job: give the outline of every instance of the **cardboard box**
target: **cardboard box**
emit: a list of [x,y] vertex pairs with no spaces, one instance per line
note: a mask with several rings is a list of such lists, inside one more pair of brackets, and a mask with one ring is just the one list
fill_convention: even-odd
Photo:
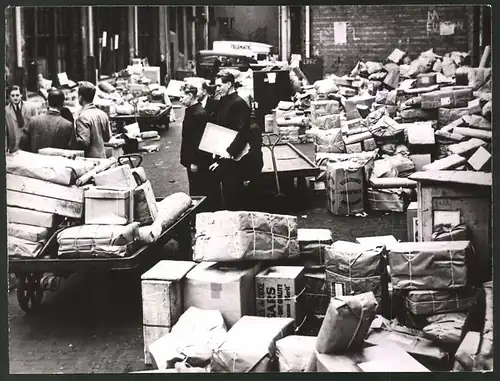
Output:
[[435,145],[435,137],[434,130],[431,126],[427,125],[421,125],[416,128],[410,128],[407,130],[408,138],[408,142],[410,146],[415,145]]
[[94,181],[96,186],[108,186],[126,188],[135,188],[138,184],[133,175],[130,167],[126,165],[122,165],[117,167],[106,170],[94,176]]
[[491,165],[491,155],[485,148],[481,147],[479,147],[475,153],[469,158],[468,163],[475,171],[480,171],[490,169]]
[[133,222],[134,203],[133,202],[133,189],[129,188],[93,187],[92,187],[85,191],[85,224],[110,225],[125,225]]
[[243,263],[229,266],[222,263],[208,262],[203,262],[190,271],[186,276],[184,291],[184,309],[193,306],[202,309],[219,310],[222,314],[227,326],[232,327],[243,315],[253,315],[255,312],[255,275],[260,271],[260,264]]
[[46,213],[38,211],[8,206],[7,209],[7,220],[9,223],[13,223],[34,226],[49,228],[54,227],[54,214]]
[[429,372],[429,370],[412,357],[405,351],[395,344],[389,343],[365,348],[358,352],[342,355],[316,354],[317,360],[317,371],[320,372],[414,372]]
[[370,138],[363,141],[363,150],[366,151],[372,151],[377,149],[378,147],[376,143],[374,138]]
[[410,155],[410,159],[412,160],[415,165],[415,171],[417,172],[422,170],[424,166],[431,163],[431,155],[429,154],[417,154],[413,155]]
[[134,220],[139,222],[143,225],[148,225],[152,224],[155,220],[158,214],[158,209],[154,193],[152,189],[151,184],[148,180],[146,182],[139,186],[134,189]]
[[13,223],[8,223],[8,235],[22,239],[32,242],[37,242],[48,238],[49,230],[48,228],[42,227],[19,224]]
[[360,237],[356,238],[356,242],[359,244],[371,247],[376,246],[384,246],[387,248],[394,244],[398,242],[394,236],[392,235],[387,235],[383,236],[363,237]]
[[256,290],[256,315],[266,317],[282,317],[293,318],[299,326],[305,316],[305,309],[301,297],[305,290],[304,271],[304,266],[274,266],[266,269],[257,274],[255,278]]
[[285,318],[270,318],[251,316],[243,316],[229,331],[224,342],[219,347],[215,349],[212,357],[211,366],[212,372],[219,373],[227,373],[268,372],[277,371],[276,355],[274,349],[277,341],[291,334],[294,329],[294,323],[293,319]]
[[394,289],[415,290],[442,289],[453,289],[462,288],[467,285],[467,273],[466,258],[470,258],[471,252],[471,243],[468,241],[428,241],[426,242],[403,242],[392,245],[388,254],[390,268],[391,270],[391,281]]
[[311,229],[299,228],[297,231],[297,238],[299,246],[300,255],[305,257],[306,262],[311,262],[320,265],[324,265],[324,252],[325,248],[333,243],[332,232],[328,229]]
[[304,276],[305,278],[306,290],[304,296],[304,304],[307,306],[308,314],[324,316],[325,315],[329,305],[331,297],[329,287],[326,281],[326,275],[324,269],[307,269]]
[[438,160],[426,165],[422,169],[425,171],[432,171],[451,170],[461,166],[465,164],[466,159],[459,155],[454,154]]
[[183,293],[183,280],[186,275],[196,264],[195,262],[185,261],[180,261],[162,260],[141,276],[142,301],[143,311],[143,325],[172,327],[177,321],[183,311],[183,305],[182,301]]
[[410,202],[410,191],[402,188],[398,188],[376,189],[369,188],[367,192],[367,198],[369,206],[373,211],[392,212],[404,212],[407,206]]
[[150,345],[165,335],[171,332],[171,327],[157,326],[149,326],[143,325],[143,330],[144,352],[144,363],[148,365],[153,364],[153,359],[149,350]]
[[276,355],[278,359],[279,372],[302,372],[305,370],[308,363],[315,350],[316,337],[310,336],[306,336],[292,335],[279,340],[276,343]]
[[347,161],[345,162],[327,162],[327,204],[329,211],[336,215],[349,215],[364,212],[364,166]]
[[411,242],[418,242],[418,204],[417,202],[413,202],[411,203],[410,203],[407,209],[407,223],[408,241]]
[[363,151],[362,147],[361,142],[356,143],[347,145],[346,146],[346,153],[350,154],[353,153],[358,153]]

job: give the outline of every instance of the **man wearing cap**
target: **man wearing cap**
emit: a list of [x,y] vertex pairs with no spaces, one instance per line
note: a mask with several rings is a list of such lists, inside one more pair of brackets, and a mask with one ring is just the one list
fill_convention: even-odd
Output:
[[65,98],[64,94],[58,90],[53,90],[48,93],[48,101],[49,107],[47,113],[36,116],[29,121],[23,132],[20,144],[21,149],[31,152],[37,153],[39,149],[50,147],[52,148],[69,149],[73,148],[74,140],[74,132],[73,123],[65,119],[61,114],[61,110],[63,106]]
[[[262,156],[260,130],[256,138],[255,128],[252,128],[250,107],[238,94],[235,88],[235,79],[233,74],[224,71],[216,80],[216,96],[221,98],[217,111],[215,124],[228,128],[237,132],[236,137],[226,150],[226,154],[209,168],[217,174],[221,181],[223,202],[224,207],[229,210],[242,210],[244,206],[244,181],[253,179],[262,170]],[[236,160],[244,150],[248,143],[251,150],[238,161]]]
[[93,104],[93,100],[96,92],[95,86],[89,82],[80,82],[78,92],[79,104],[83,107],[75,122],[76,143],[79,148],[85,150],[85,157],[96,158],[106,158],[105,152],[104,143],[109,141],[111,134],[111,130],[108,115]]

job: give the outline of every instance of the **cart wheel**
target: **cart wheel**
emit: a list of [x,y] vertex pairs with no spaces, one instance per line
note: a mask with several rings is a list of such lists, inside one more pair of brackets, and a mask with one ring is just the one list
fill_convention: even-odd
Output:
[[28,313],[32,312],[38,309],[42,301],[44,292],[40,284],[41,274],[30,273],[26,275],[20,275],[18,283],[17,292],[18,303],[22,310]]

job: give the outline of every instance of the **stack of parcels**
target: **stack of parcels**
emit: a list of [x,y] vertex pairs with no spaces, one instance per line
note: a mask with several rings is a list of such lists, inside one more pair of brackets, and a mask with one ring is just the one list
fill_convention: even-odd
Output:
[[[76,186],[77,179],[94,170],[101,162],[83,159],[76,151],[58,150],[57,154],[49,149],[42,154],[37,154],[21,151],[6,155],[6,172],[8,236],[8,250],[9,256],[25,257],[35,257],[39,255],[45,243],[55,232],[64,219],[76,224],[82,217],[84,208],[84,192],[83,188]],[[110,161],[102,160],[108,165],[115,165],[116,161]]]
[[296,109],[294,102],[284,101],[280,101],[277,106],[273,111],[273,130],[281,135],[282,141],[292,143],[301,143],[305,142],[305,130],[310,126],[310,121],[308,117],[306,117],[304,111]]
[[[407,191],[416,187],[416,183],[395,179],[405,177],[414,171],[448,169],[491,171],[491,68],[470,68],[462,65],[467,54],[454,51],[439,57],[432,49],[423,53],[412,62],[403,51],[396,49],[389,57],[386,65],[376,62],[359,62],[350,74],[342,77],[332,75],[316,83],[301,96],[296,96],[304,104],[303,97],[310,98],[311,129],[305,132],[315,140],[316,162],[320,161],[323,153],[357,153],[379,149],[380,158],[402,154],[413,163],[413,167],[385,180],[373,179],[370,201],[371,209],[381,211],[405,211]],[[323,119],[328,111],[323,102],[340,103],[336,111]],[[340,119],[340,132],[336,121]],[[403,187],[403,191],[395,190]]]
[[[374,330],[374,335],[382,337],[391,335],[397,338],[403,334],[420,339],[426,339],[432,347],[438,348],[447,354],[453,354],[459,346],[467,315],[477,298],[477,289],[471,286],[471,275],[468,268],[474,260],[472,247],[469,241],[437,241],[433,242],[408,242],[391,244],[388,248],[388,254],[391,284],[395,294],[394,302],[401,300],[404,311],[397,323],[383,324]],[[431,360],[440,361],[445,357],[432,356]],[[393,308],[398,308],[397,304],[393,304]],[[374,344],[380,342],[375,340]]]
[[71,226],[58,233],[57,240],[59,244],[58,256],[64,258],[119,257],[125,257],[129,255],[142,245],[152,243],[190,207],[192,202],[191,198],[183,193],[172,194],[157,204],[150,182],[146,179],[145,170],[141,167],[131,169],[129,166],[118,166],[93,174],[88,180],[92,179],[96,186],[88,186],[84,191],[84,205],[85,215],[83,225]]
[[337,241],[326,249],[326,280],[330,288],[331,297],[335,298],[346,295],[356,295],[368,292],[372,292],[376,298],[378,304],[381,305],[382,297],[386,297],[387,293],[387,285],[384,281],[386,268],[384,253],[384,246],[373,245],[372,246],[343,241]]
[[326,166],[326,178],[327,206],[330,212],[336,215],[350,215],[364,212],[365,202],[366,179],[370,178],[374,154],[366,155],[344,155],[328,156]]
[[369,348],[365,348],[365,340],[376,314],[377,302],[372,292],[351,296],[332,298],[315,344],[314,351],[306,368],[307,372],[365,372],[428,371],[425,367],[415,360],[399,347],[393,344],[384,344]]

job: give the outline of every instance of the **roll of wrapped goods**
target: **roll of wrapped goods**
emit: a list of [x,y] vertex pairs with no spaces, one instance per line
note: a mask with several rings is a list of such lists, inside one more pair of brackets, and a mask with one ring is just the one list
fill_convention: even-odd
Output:
[[157,240],[163,231],[167,229],[192,205],[192,198],[185,193],[179,192],[168,196],[157,204],[158,212],[156,219],[153,224],[139,228],[139,240],[148,244]]

